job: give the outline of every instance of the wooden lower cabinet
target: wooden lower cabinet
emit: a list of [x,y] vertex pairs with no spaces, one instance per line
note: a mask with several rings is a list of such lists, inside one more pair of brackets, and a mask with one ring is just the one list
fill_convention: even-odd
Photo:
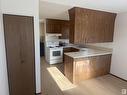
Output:
[[[76,48],[72,47],[66,47],[68,48],[64,48],[63,51],[64,53],[73,52],[79,52],[80,50]],[[63,59],[64,62],[65,58],[64,60],[65,56]],[[64,56],[64,55],[63,54],[63,56]]]
[[66,55],[65,56],[64,60],[65,58],[64,64],[65,72],[64,72],[66,77],[73,83],[76,84],[84,80],[90,79],[96,77],[108,74],[110,72],[111,56],[112,55],[105,55],[92,57],[84,58],[74,59]]

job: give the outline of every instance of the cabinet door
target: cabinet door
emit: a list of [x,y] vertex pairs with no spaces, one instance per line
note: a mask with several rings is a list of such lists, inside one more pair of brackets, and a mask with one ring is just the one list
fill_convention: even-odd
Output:
[[46,22],[46,32],[49,33],[61,33],[61,22],[59,20],[51,19],[47,19]]
[[97,11],[91,10],[86,10],[87,16],[88,14],[88,19],[87,19],[88,21],[86,31],[87,32],[86,35],[86,43],[96,43],[107,42],[111,42],[113,41],[114,27],[115,18],[116,14],[104,12]]
[[107,42],[111,42],[113,41],[114,29],[115,18],[116,14],[104,12],[93,11],[89,11],[88,14],[89,14],[88,19],[88,29],[87,33],[88,31],[86,38],[86,42],[89,43],[96,43]]
[[76,84],[84,80],[88,79],[93,78],[104,75],[109,73],[110,69],[111,59],[111,55],[106,55],[102,56],[90,57],[88,58],[80,59],[75,62],[74,69],[74,83]]
[[[69,39],[69,33],[70,29],[69,24],[62,24],[61,27],[61,31],[62,37],[60,38],[65,39]],[[68,21],[68,23],[69,23],[69,22]]]
[[61,20],[51,19],[47,19],[46,22],[46,32],[49,33],[61,33],[62,35],[61,39],[62,38],[65,39],[69,38],[69,30],[70,32],[69,25],[69,21],[65,20]]
[[104,29],[105,27],[104,22],[104,18],[102,13],[97,11],[87,10],[86,12],[88,15],[88,20],[86,32],[87,32],[86,35],[86,43],[94,43],[103,42],[104,40]]
[[53,23],[55,24],[47,24],[46,27],[46,32],[49,33],[61,33],[61,24],[57,24]]
[[111,42],[113,41],[114,27],[115,20],[116,14],[107,12],[93,10],[81,8],[79,8],[76,7],[69,10],[70,20],[70,24],[71,28],[70,26],[71,32],[70,30],[71,35],[70,33],[70,38],[71,42],[77,44],[94,43]]
[[104,35],[104,41],[107,42],[112,42],[113,40],[114,32],[114,28],[115,22],[116,14],[108,14],[110,15],[105,15],[105,26],[106,26],[104,30],[105,30]]
[[54,24],[52,25],[53,29],[52,32],[55,33],[61,33],[61,26],[62,28],[61,24]]
[[89,59],[88,57],[87,59],[78,61],[75,62],[74,69],[74,74],[73,78],[74,76],[73,83],[76,84],[82,81],[90,78],[91,77],[91,73],[90,73],[92,69],[91,68],[93,67],[90,66],[91,62],[90,64],[91,61]]
[[80,9],[76,9],[75,12],[75,18],[74,31],[73,30],[74,34],[74,43],[79,44],[84,44],[86,42],[86,38],[88,27],[87,28],[88,24],[88,13],[87,15],[86,10]]
[[4,24],[5,38],[6,50],[7,62],[7,66],[9,82],[10,95],[35,95],[35,62],[34,55],[35,57],[34,50],[34,30],[33,17],[20,16],[10,15],[4,15]]
[[64,73],[67,78],[73,83],[73,58],[70,57],[66,55],[64,55]]

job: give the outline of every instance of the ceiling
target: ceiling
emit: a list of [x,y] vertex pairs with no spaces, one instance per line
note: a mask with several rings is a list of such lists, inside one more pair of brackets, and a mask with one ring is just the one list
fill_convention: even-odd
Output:
[[51,18],[57,19],[68,20],[69,18],[68,9],[73,8],[70,6],[64,5],[53,3],[52,3],[41,1],[40,4],[40,13],[39,11],[40,15],[40,19]]
[[69,19],[68,10],[69,9],[75,6],[80,7],[82,7],[92,9],[105,11],[117,13],[123,12],[127,12],[127,0],[40,0],[40,19],[50,18],[57,19],[67,20]]

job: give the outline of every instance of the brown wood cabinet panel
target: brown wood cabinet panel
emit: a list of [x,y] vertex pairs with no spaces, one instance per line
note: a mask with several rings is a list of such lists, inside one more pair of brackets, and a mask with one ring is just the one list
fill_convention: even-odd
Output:
[[70,22],[69,20],[70,25],[69,38],[70,43],[74,43],[75,41],[74,37],[75,39],[75,34],[74,36],[75,32],[75,10],[69,10],[69,14]]
[[46,22],[46,32],[49,33],[61,33],[61,24],[59,20],[47,19]]
[[68,47],[63,49],[64,53],[71,52],[76,52],[81,51],[79,49],[71,47]]
[[34,45],[34,28],[33,17],[22,16],[10,15],[5,14],[3,17],[4,17],[4,22],[5,40],[6,47],[7,65],[8,73],[9,83],[10,95],[35,95],[35,62]]
[[61,26],[61,34],[62,34],[61,38],[64,39],[69,39],[69,32],[70,30],[69,21],[65,21]]
[[[76,52],[81,51],[79,49],[72,47],[66,47],[68,48],[64,48],[63,51],[65,53],[72,52]],[[65,61],[65,58],[62,60]],[[64,55],[63,54],[63,56],[64,56]]]
[[[110,72],[111,56],[112,55],[108,55],[98,56],[85,58],[73,59],[65,55],[65,63],[64,61],[65,67],[65,75],[68,79],[69,76],[69,79],[72,83],[76,84],[84,80],[90,79],[93,78],[104,75],[108,74]],[[69,71],[70,69],[71,67],[71,71]],[[69,72],[69,75],[68,74]]]
[[73,58],[72,58],[68,56],[64,55],[64,60],[65,58],[64,63],[64,73],[67,78],[72,82],[73,82],[73,62],[74,64]]
[[67,39],[69,38],[69,33],[70,29],[68,28],[70,28],[69,23],[69,21],[65,20],[51,19],[47,19],[46,22],[46,32],[49,33],[61,33],[62,35],[63,36],[60,38]]
[[74,70],[75,73],[74,78],[74,80],[75,78],[74,83],[79,83],[81,81],[92,78],[104,75],[109,73],[110,69],[111,59],[111,55],[107,55],[105,56],[99,56],[87,58],[83,60],[81,59],[82,60],[77,60],[75,63],[75,68],[74,66],[75,70],[74,68],[75,72]]
[[116,15],[115,13],[111,13],[107,12],[99,11],[87,9],[75,7],[69,10],[70,20],[70,42],[73,43],[79,44],[92,43],[110,42],[114,41],[113,40],[114,28],[115,19]]

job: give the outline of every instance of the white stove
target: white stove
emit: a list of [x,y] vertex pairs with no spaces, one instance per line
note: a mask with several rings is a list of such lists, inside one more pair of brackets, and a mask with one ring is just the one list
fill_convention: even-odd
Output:
[[63,47],[48,47],[47,50],[47,61],[49,64],[53,64],[62,63],[63,61]]
[[49,41],[51,42],[47,42],[46,53],[46,60],[49,64],[53,64],[62,63],[63,61],[63,47],[61,47],[59,46],[59,42],[53,42]]
[[53,64],[62,63],[63,61],[63,47],[58,46],[60,45],[60,42],[68,42],[69,44],[69,40],[63,40],[59,39],[59,36],[61,36],[61,34],[48,34],[47,33],[45,42],[46,56],[46,60],[49,64]]

